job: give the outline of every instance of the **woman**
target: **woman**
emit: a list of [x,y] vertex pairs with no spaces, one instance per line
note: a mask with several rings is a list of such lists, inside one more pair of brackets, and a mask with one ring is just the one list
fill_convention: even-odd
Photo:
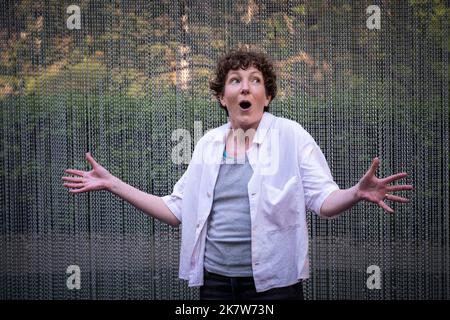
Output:
[[113,176],[87,153],[86,157],[93,169],[88,172],[70,169],[65,171],[77,177],[63,177],[64,185],[73,193],[107,189],[149,215],[173,226],[182,225],[182,242],[180,256],[180,278],[188,280],[190,286],[201,286],[200,299],[303,299],[301,280],[309,277],[306,209],[311,210],[323,217],[330,218],[336,216],[362,200],[373,202],[388,212],[394,212],[383,200],[408,203],[408,199],[393,195],[392,191],[411,190],[411,185],[390,185],[390,183],[406,177],[407,173],[400,173],[381,179],[374,176],[380,161],[375,157],[370,168],[356,185],[348,189],[340,189],[334,181],[322,152],[311,136],[296,122],[274,116],[267,112],[270,103],[276,96],[276,78],[271,61],[264,54],[243,50],[232,50],[219,60],[214,80],[209,85],[230,119],[228,123],[207,133],[197,144],[187,170],[176,184],[171,195],[159,197],[138,190]]

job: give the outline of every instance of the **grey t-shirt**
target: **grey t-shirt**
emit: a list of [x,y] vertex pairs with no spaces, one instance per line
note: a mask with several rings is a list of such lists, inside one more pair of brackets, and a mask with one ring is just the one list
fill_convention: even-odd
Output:
[[243,277],[247,277],[252,276],[251,251],[251,224],[249,202],[247,185],[253,173],[253,171],[245,154],[245,164],[235,159],[226,158],[226,153],[224,153],[224,160],[221,165],[214,191],[213,203],[208,222],[205,253],[204,267],[210,272],[226,276]]

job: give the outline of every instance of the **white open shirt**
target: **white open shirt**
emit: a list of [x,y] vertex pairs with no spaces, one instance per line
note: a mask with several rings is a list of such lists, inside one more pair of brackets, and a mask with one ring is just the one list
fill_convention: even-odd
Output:
[[[252,269],[257,292],[287,286],[309,277],[308,236],[306,217],[307,209],[319,214],[321,206],[328,195],[339,188],[333,179],[324,155],[310,134],[294,121],[277,117],[265,112],[260,122],[251,146],[246,153],[253,170],[253,174],[248,184],[248,195],[250,207],[251,223]],[[203,266],[208,217],[212,207],[213,194],[223,155],[227,133],[231,129],[230,122],[205,134],[198,142],[187,170],[175,185],[172,194],[162,197],[167,206],[181,222],[182,234],[179,277],[189,281],[189,286],[203,286]]]

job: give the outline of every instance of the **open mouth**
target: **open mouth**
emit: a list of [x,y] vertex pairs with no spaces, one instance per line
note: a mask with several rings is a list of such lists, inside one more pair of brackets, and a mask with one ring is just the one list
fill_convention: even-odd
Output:
[[251,107],[251,103],[248,101],[241,101],[239,104],[241,108],[245,110],[250,108]]

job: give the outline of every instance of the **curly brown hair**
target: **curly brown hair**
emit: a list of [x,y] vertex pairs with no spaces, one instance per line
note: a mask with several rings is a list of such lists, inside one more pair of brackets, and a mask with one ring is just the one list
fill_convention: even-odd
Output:
[[[257,69],[262,73],[263,77],[266,94],[266,96],[271,96],[271,102],[275,97],[277,92],[276,75],[272,61],[267,55],[261,52],[249,50],[244,48],[239,48],[237,49],[233,49],[219,59],[216,68],[214,78],[210,81],[209,85],[214,95],[219,101],[220,106],[225,109],[228,116],[228,110],[223,106],[221,104],[219,99],[223,94],[226,78],[230,70],[236,70],[240,68],[245,70],[250,67],[253,67]],[[264,111],[268,111],[269,106],[265,106]]]

